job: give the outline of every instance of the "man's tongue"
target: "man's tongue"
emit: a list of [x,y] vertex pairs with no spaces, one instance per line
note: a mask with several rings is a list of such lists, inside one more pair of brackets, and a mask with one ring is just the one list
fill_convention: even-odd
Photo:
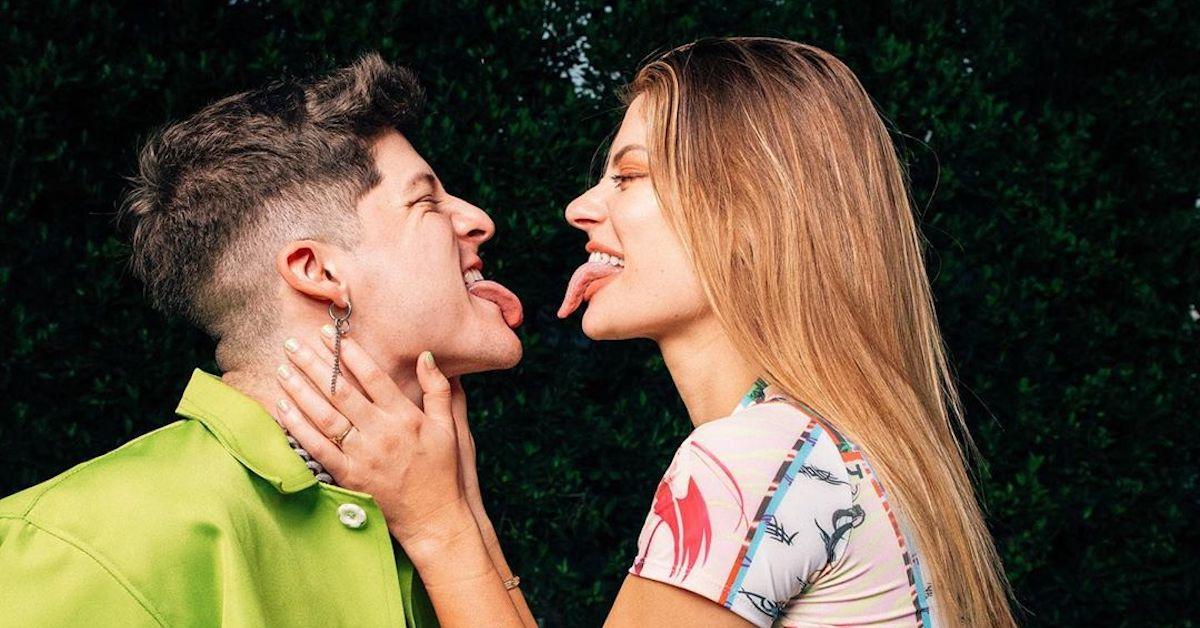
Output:
[[581,304],[588,287],[592,282],[613,275],[621,270],[609,264],[596,262],[587,262],[580,266],[575,272],[570,280],[562,303],[557,313],[558,318],[565,318],[571,315]]
[[523,310],[522,305],[516,295],[498,283],[484,279],[471,284],[468,288],[468,292],[473,295],[497,304],[506,323],[511,328],[515,328],[523,322]]

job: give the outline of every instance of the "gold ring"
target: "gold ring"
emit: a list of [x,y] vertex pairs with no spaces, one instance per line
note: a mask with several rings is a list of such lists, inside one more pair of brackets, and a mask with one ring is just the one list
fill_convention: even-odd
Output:
[[346,430],[339,435],[333,438],[332,441],[334,444],[340,448],[343,441],[355,427],[352,423]]

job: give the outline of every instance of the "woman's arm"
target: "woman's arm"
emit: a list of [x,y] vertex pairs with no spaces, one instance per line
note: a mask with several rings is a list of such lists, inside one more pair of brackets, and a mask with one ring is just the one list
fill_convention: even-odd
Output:
[[[431,530],[414,538],[410,534],[408,542],[402,545],[419,573],[436,611],[441,625],[446,627],[479,625],[479,616],[486,616],[498,626],[537,626],[531,617],[527,623],[503,584],[504,574],[496,565],[473,515],[466,503],[462,502],[435,519]],[[405,533],[397,530],[393,535]]]
[[[490,521],[485,514],[481,520],[477,515],[476,520],[479,525],[484,544],[496,570],[502,581],[508,581],[515,575],[509,566],[501,549],[498,538]],[[507,591],[511,601],[516,608],[525,626],[536,627],[537,623],[519,587],[515,587]]]
[[[459,378],[455,377],[450,380],[452,392],[452,406],[459,446],[460,475],[467,501],[483,538],[484,544],[495,568],[504,582],[513,578],[514,574],[510,568],[501,549],[498,536],[484,506],[478,481],[475,443],[469,427],[466,396]],[[520,588],[514,587],[507,592],[526,626],[537,626],[536,622]],[[326,336],[326,344],[330,346],[331,342]]]
[[605,628],[639,628],[645,626],[668,627],[702,626],[717,628],[746,628],[754,625],[725,608],[699,595],[678,587],[647,579],[631,574],[626,577],[605,623]]
[[[277,420],[344,487],[370,494],[380,506],[391,532],[416,565],[443,626],[476,624],[479,616],[487,616],[490,625],[509,626],[536,625],[518,610],[519,590],[514,599],[504,588],[501,570],[508,571],[496,542],[492,543],[503,567],[498,568],[465,494],[459,459],[458,426],[453,413],[452,387],[427,352],[415,370],[424,395],[424,410],[417,408],[353,340],[341,339],[341,364],[358,381],[362,393],[342,379],[333,394],[317,389],[297,373],[281,377],[281,384],[295,403],[287,411],[277,411]],[[332,368],[305,344],[300,343],[287,356],[312,382],[330,381]],[[348,425],[353,425],[339,446],[334,444],[330,434],[342,434]]]

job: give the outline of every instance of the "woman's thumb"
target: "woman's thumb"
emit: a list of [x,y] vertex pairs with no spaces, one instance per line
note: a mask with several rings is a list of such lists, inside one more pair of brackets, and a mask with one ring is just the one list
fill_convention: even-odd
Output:
[[452,400],[451,387],[449,381],[439,369],[431,352],[425,350],[418,359],[417,372],[418,380],[423,392],[423,399],[424,413],[428,419],[442,424],[454,434],[455,428],[451,404]]

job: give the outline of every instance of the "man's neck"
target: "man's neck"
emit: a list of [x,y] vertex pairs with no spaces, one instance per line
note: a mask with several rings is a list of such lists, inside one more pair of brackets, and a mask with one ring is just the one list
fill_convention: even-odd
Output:
[[737,351],[715,318],[711,317],[658,342],[667,367],[687,409],[693,425],[697,426],[728,415],[760,375]]
[[277,400],[284,397],[283,391],[277,380],[254,372],[241,370],[242,371],[228,371],[220,375],[222,381],[233,388],[258,402],[270,414],[275,414]]
[[[270,414],[276,414],[277,402],[281,399],[289,399],[273,370],[262,367],[252,368],[228,370],[220,376],[223,382],[258,402]],[[419,408],[423,407],[423,394],[414,372],[412,376],[405,378],[396,377],[393,373],[392,378],[405,396]],[[361,388],[351,379],[346,380],[354,383],[361,393]]]

